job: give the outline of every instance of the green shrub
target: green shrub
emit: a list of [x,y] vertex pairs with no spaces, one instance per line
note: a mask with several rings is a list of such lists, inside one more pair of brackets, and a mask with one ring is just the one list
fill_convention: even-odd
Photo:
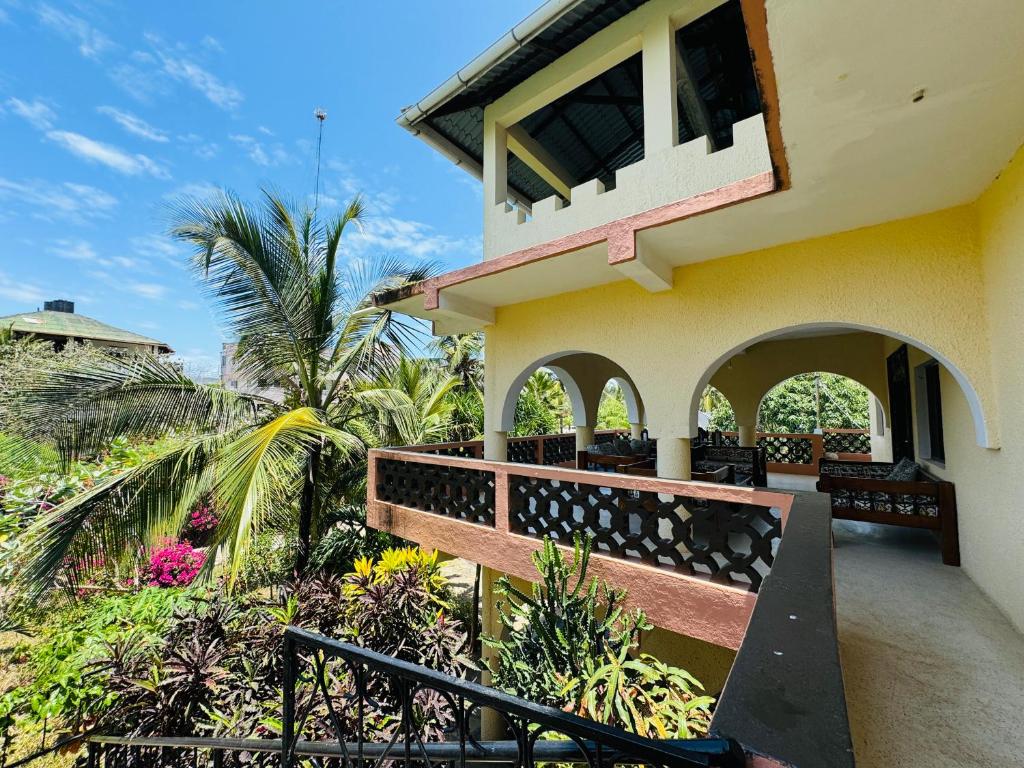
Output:
[[713,699],[694,693],[704,689],[687,671],[668,665],[647,654],[633,659],[641,632],[651,628],[642,611],[626,612],[621,605],[626,594],[594,579],[586,581],[591,547],[590,541],[576,533],[572,557],[567,557],[551,538],[545,538],[542,549],[532,556],[540,578],[527,596],[506,577],[497,580],[496,591],[504,598],[497,606],[503,631],[500,638],[484,637],[484,642],[497,651],[497,661],[490,667],[493,685],[516,695],[654,738],[689,738],[707,732]]
[[576,700],[579,688],[602,663],[609,652],[617,655],[622,648],[635,645],[639,632],[650,628],[642,611],[627,612],[621,607],[624,594],[595,579],[587,583],[587,571],[591,548],[589,540],[577,534],[571,559],[567,558],[553,540],[546,538],[541,550],[534,553],[533,560],[541,580],[533,585],[531,595],[524,594],[506,577],[499,578],[495,589],[505,600],[498,602],[498,615],[503,628],[502,639],[485,637],[483,642],[497,650],[497,666],[492,670],[492,684],[538,703],[561,707]]

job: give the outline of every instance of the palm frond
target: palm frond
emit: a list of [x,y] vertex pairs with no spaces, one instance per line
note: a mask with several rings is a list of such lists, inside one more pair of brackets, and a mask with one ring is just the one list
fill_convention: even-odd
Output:
[[262,398],[229,391],[219,387],[195,383],[170,361],[149,355],[126,357],[105,355],[71,368],[55,368],[22,388],[15,397],[24,422],[30,425],[22,438],[54,446],[64,461],[100,451],[115,438],[123,436],[159,436],[171,430],[205,432],[233,429],[254,419],[260,410],[273,410],[276,405]]
[[16,583],[20,591],[34,598],[59,582],[74,584],[98,562],[117,562],[144,551],[146,547],[180,531],[186,515],[212,487],[212,468],[219,444],[226,438],[219,435],[203,435],[182,440],[179,444],[167,447],[150,460],[109,478],[36,518],[24,534],[24,549],[19,555]]
[[295,492],[310,451],[318,445],[331,444],[341,456],[358,453],[363,446],[356,437],[342,430],[329,426],[317,412],[310,408],[297,408],[281,415],[269,422],[236,437],[219,451],[214,490],[221,516],[213,545],[227,552],[229,585],[234,583],[242,566],[250,541],[266,525],[279,520],[282,514],[290,514],[288,506],[295,497]]

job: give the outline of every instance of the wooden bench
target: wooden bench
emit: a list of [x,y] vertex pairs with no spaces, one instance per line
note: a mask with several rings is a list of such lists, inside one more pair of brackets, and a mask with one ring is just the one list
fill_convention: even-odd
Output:
[[691,472],[696,479],[696,474],[715,473],[721,468],[727,466],[732,468],[732,484],[760,487],[767,487],[767,473],[764,448],[724,446],[704,444],[691,447]]
[[954,485],[931,475],[919,467],[914,481],[887,480],[895,465],[887,462],[871,462],[822,459],[819,463],[820,478],[816,486],[818,491],[830,494],[832,518],[927,529],[937,531],[940,537],[943,563],[959,567],[960,561],[956,502]]

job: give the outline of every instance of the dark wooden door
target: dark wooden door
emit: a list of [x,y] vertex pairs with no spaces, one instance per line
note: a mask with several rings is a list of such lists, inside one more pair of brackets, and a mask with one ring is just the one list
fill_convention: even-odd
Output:
[[908,347],[904,344],[887,358],[887,365],[893,459],[898,462],[903,457],[914,459],[911,392],[911,380],[909,366]]

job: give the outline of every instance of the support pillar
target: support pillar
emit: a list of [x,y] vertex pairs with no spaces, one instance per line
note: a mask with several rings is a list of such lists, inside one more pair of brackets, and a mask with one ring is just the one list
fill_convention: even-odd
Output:
[[643,425],[642,423],[632,422],[630,425],[630,433],[631,439],[639,440],[642,437]]
[[484,443],[484,458],[488,460],[497,461],[507,461],[507,432],[499,431],[486,433]]
[[742,447],[756,447],[756,430],[754,426],[750,425],[738,425],[738,435],[739,445]]
[[[502,631],[496,606],[498,597],[493,587],[501,574],[495,570],[482,565],[481,570],[481,585],[480,630],[483,635],[498,637]],[[480,712],[481,720],[481,735],[483,740],[498,740],[505,737],[505,723],[501,716],[492,709],[482,708]],[[496,667],[498,658],[497,651],[486,644],[482,643],[481,658],[491,667]],[[492,675],[488,670],[481,673],[481,683],[490,687]]]
[[887,462],[892,461],[892,446],[891,431],[886,429],[884,410],[880,401],[872,394],[869,399],[869,428],[872,461],[881,462]]
[[585,450],[589,446],[594,444],[594,435],[595,431],[593,427],[583,426],[576,425],[575,429],[576,439],[576,450],[579,451]]
[[484,133],[483,176],[485,211],[496,205],[503,205],[508,201],[507,170],[508,143],[506,129],[502,126],[489,120],[485,125]]
[[678,143],[677,59],[675,41],[675,31],[669,17],[662,17],[649,24],[642,32],[642,57],[645,158],[653,157],[658,152],[669,149]]
[[689,438],[659,437],[657,444],[657,474],[659,478],[686,480],[691,479],[691,444]]

